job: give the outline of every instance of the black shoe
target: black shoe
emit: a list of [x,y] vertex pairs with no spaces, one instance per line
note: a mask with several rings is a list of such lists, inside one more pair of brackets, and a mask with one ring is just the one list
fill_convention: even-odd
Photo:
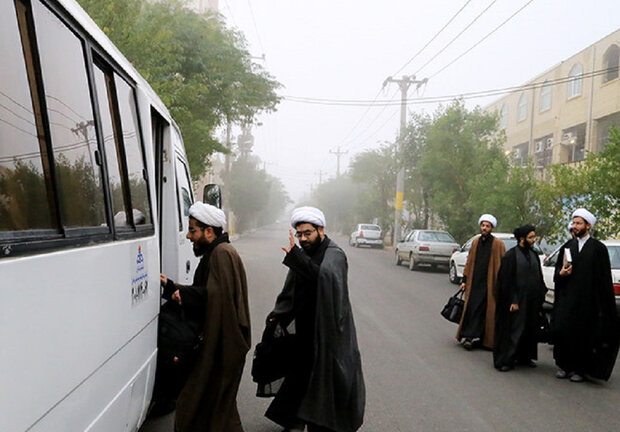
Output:
[[463,343],[463,346],[466,350],[471,351],[473,348],[473,343],[470,339],[466,339]]
[[513,367],[508,365],[502,365],[499,369],[500,372],[507,372],[513,369]]
[[525,361],[519,362],[519,365],[526,366],[530,368],[536,368],[537,366],[537,364],[532,360],[527,360]]
[[565,379],[569,377],[569,373],[561,369],[556,372],[555,377],[559,379]]

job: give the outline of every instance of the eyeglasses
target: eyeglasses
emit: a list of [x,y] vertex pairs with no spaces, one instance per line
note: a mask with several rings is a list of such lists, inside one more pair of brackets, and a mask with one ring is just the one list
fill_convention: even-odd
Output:
[[307,230],[302,232],[297,231],[295,234],[295,237],[299,239],[299,238],[304,237],[308,238],[309,237],[318,230]]

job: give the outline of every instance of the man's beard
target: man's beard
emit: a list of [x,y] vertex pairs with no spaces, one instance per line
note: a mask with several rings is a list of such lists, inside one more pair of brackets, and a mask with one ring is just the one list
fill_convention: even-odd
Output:
[[573,228],[573,235],[578,238],[582,238],[585,234],[586,233],[586,229],[585,228],[580,230],[576,228]]
[[198,257],[204,255],[208,249],[210,243],[206,242],[206,240],[200,240],[199,242],[193,243],[193,251],[195,256]]
[[321,239],[320,235],[317,235],[316,239],[312,242],[308,241],[300,241],[300,246],[307,252],[305,253],[312,254],[318,248],[321,243]]

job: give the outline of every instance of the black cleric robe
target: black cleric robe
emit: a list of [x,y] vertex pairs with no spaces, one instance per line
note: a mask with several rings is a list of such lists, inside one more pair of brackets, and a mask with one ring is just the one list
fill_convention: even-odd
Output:
[[286,326],[294,319],[297,338],[297,351],[291,356],[293,364],[265,415],[275,422],[285,427],[292,427],[300,421],[319,426],[338,432],[354,432],[362,425],[365,405],[365,389],[355,327],[348,292],[347,276],[348,264],[344,251],[326,236],[316,251],[308,253],[295,245],[286,256],[283,263],[290,268],[283,289],[270,316]]
[[[538,255],[529,249],[516,246],[507,251],[501,262],[497,284],[494,362],[496,368],[503,366],[513,366],[515,362],[525,363],[537,358],[537,335],[539,319],[546,290]],[[510,304],[518,304],[519,310],[510,312]]]
[[[557,366],[567,372],[575,372],[581,375],[588,375],[594,378],[608,380],[613,370],[620,342],[618,324],[608,251],[604,244],[593,238],[589,238],[579,252],[577,239],[569,240],[560,250],[556,264],[554,280],[555,284],[555,297],[551,323],[554,334],[554,358]],[[564,248],[570,248],[572,259],[572,274],[565,276],[558,275],[564,263]]]
[[204,341],[200,348],[196,362],[178,399],[175,422],[175,431],[182,432],[243,432],[236,402],[237,393],[243,370],[246,355],[250,347],[250,320],[245,269],[240,257],[228,240],[227,234],[222,234],[212,245],[208,252],[208,259],[204,257],[196,271],[194,282],[202,283],[202,289],[198,286],[187,287],[179,286],[184,307],[195,308],[202,303],[204,322],[202,326]]

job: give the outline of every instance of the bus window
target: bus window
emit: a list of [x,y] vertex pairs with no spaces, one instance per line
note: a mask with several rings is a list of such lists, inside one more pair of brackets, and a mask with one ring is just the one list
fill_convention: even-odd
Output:
[[[52,201],[47,192],[51,190],[49,170],[44,162],[45,146],[44,136],[40,114],[32,101],[31,87],[36,93],[36,84],[32,70],[32,60],[23,4],[18,3],[24,47],[23,51],[13,2],[0,2],[0,27],[4,35],[0,39],[0,50],[2,57],[0,64],[0,139],[0,232],[56,228]],[[27,55],[29,70],[27,70],[24,53]]]
[[104,142],[103,147],[105,151],[105,155],[112,209],[114,215],[124,214],[126,207],[125,196],[122,179],[122,168],[120,164],[120,149],[118,140],[115,132],[112,114],[113,110],[113,105],[110,100],[111,90],[111,74],[104,72],[99,66],[95,65],[94,70],[94,78],[97,94],[101,124],[101,133]]
[[145,169],[141,146],[141,140],[139,132],[137,113],[133,89],[119,76],[115,72],[114,77],[114,81],[116,88],[119,112],[121,120],[122,132],[122,138],[126,160],[132,206],[136,215],[136,209],[143,217],[139,220],[134,221],[136,225],[152,223]]
[[184,226],[187,222],[189,215],[189,209],[193,203],[193,200],[191,194],[191,190],[187,168],[184,162],[179,158],[177,158],[176,167],[176,172],[177,182],[179,189],[179,196],[180,210],[179,214],[180,218],[179,225],[179,230],[181,231],[185,230]]
[[[82,42],[50,11],[38,2],[33,2],[32,7],[36,28],[46,105],[53,151],[55,175],[58,187],[61,221],[64,227],[88,227],[106,225],[104,198],[100,167],[95,164],[97,146],[92,105]],[[71,84],[67,83],[70,76]]]

